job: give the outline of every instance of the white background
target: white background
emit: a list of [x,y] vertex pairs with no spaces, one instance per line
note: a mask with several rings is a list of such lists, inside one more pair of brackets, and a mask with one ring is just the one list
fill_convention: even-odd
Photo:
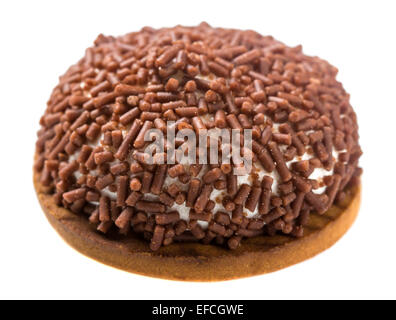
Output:
[[[395,143],[396,113],[396,91],[395,8],[394,1],[269,1],[131,1],[0,1],[0,137],[1,141],[0,202],[0,298],[58,298],[201,299],[348,298],[396,298],[396,245],[395,236],[396,222]],[[308,261],[272,274],[233,281],[214,283],[187,283],[161,280],[134,275],[105,266],[81,255],[65,244],[50,226],[40,208],[32,184],[32,161],[38,121],[58,77],[73,63],[77,61],[99,33],[118,35],[137,30],[146,25],[155,27],[170,26],[177,24],[194,25],[204,20],[215,26],[253,29],[263,34],[270,34],[289,45],[303,44],[305,53],[320,56],[339,68],[339,78],[351,96],[351,101],[358,115],[363,153],[361,164],[364,169],[362,207],[357,221],[346,235],[329,250]]]

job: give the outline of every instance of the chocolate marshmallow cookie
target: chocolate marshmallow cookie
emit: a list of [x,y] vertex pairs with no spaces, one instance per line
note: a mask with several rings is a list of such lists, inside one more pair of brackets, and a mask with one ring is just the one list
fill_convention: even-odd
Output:
[[[306,259],[332,245],[352,224],[359,206],[361,170],[357,164],[361,153],[356,116],[349,102],[349,96],[336,79],[337,69],[321,59],[303,54],[301,46],[289,47],[269,36],[263,36],[255,32],[216,28],[203,23],[196,27],[148,28],[119,37],[99,35],[80,61],[68,69],[52,92],[45,112],[40,121],[34,167],[34,181],[40,202],[49,220],[66,241],[80,251],[102,262],[130,271],[164,278],[187,280],[220,280],[246,276],[273,271]],[[233,153],[241,155],[238,162]]]

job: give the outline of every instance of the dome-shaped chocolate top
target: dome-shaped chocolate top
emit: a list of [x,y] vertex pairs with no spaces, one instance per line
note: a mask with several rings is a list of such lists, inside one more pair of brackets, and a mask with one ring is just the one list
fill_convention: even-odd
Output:
[[[338,199],[342,199],[348,186],[356,183],[361,172],[358,163],[361,152],[358,142],[358,128],[355,114],[349,103],[349,96],[336,79],[337,69],[321,59],[304,55],[301,46],[290,48],[272,38],[250,31],[213,28],[204,23],[196,27],[178,27],[156,30],[148,28],[116,38],[100,35],[78,63],[69,68],[53,91],[40,123],[42,127],[38,133],[35,170],[41,173],[41,181],[53,194],[58,204],[83,215],[102,232],[117,230],[126,235],[130,232],[142,234],[150,241],[153,250],[176,241],[200,240],[204,243],[228,244],[229,248],[236,248],[243,237],[280,233],[301,236],[311,212],[324,213]],[[169,143],[180,149],[184,142],[177,134],[189,129],[197,135],[204,133],[219,146],[217,163],[181,160],[160,162],[163,153],[154,154],[154,162],[149,162],[145,151],[149,143],[144,137],[153,128],[165,136],[165,153],[170,151]],[[242,148],[242,158],[252,161],[251,170],[242,175],[236,175],[234,159],[227,163],[221,157],[230,145],[210,133],[217,129],[244,133],[249,131],[252,137],[251,148]],[[175,137],[169,137],[169,130],[173,130]],[[196,158],[203,152],[200,145]]]

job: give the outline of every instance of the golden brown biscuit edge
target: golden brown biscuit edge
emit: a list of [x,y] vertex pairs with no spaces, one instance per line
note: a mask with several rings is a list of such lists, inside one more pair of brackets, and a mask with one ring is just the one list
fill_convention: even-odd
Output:
[[68,244],[81,253],[102,263],[130,272],[142,275],[171,280],[190,281],[222,281],[253,276],[273,272],[306,260],[327,249],[343,236],[353,223],[358,213],[361,199],[361,186],[348,190],[346,199],[340,204],[334,205],[323,215],[313,214],[302,238],[295,238],[282,235],[270,237],[266,236],[260,236],[244,240],[239,248],[232,250],[212,245],[206,245],[199,243],[176,243],[163,247],[154,252],[150,250],[149,243],[140,238],[129,235],[125,237],[114,234],[109,236],[101,234],[91,225],[86,217],[75,214],[68,210],[57,205],[44,186],[40,184],[38,175],[34,173],[34,186],[41,206],[49,222],[58,233]]

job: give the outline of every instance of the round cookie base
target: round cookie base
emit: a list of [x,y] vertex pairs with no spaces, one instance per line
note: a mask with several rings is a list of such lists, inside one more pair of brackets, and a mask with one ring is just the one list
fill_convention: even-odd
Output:
[[48,189],[39,183],[39,176],[34,174],[34,184],[39,201],[49,222],[66,242],[78,251],[83,254],[105,264],[130,272],[143,275],[171,280],[192,281],[222,281],[258,275],[273,272],[306,260],[325,250],[334,244],[349,228],[353,223],[359,210],[361,195],[361,186],[347,190],[347,196],[341,204],[334,205],[323,215],[311,214],[309,224],[304,227],[304,236],[300,238],[281,235],[271,236],[260,236],[243,240],[242,245],[235,250],[230,250],[219,246],[185,242],[172,244],[161,248],[154,252],[150,250],[148,242],[132,234],[125,236],[119,235],[115,232],[108,235],[101,234],[89,222],[86,216],[78,215],[57,205],[52,196],[47,193]]

